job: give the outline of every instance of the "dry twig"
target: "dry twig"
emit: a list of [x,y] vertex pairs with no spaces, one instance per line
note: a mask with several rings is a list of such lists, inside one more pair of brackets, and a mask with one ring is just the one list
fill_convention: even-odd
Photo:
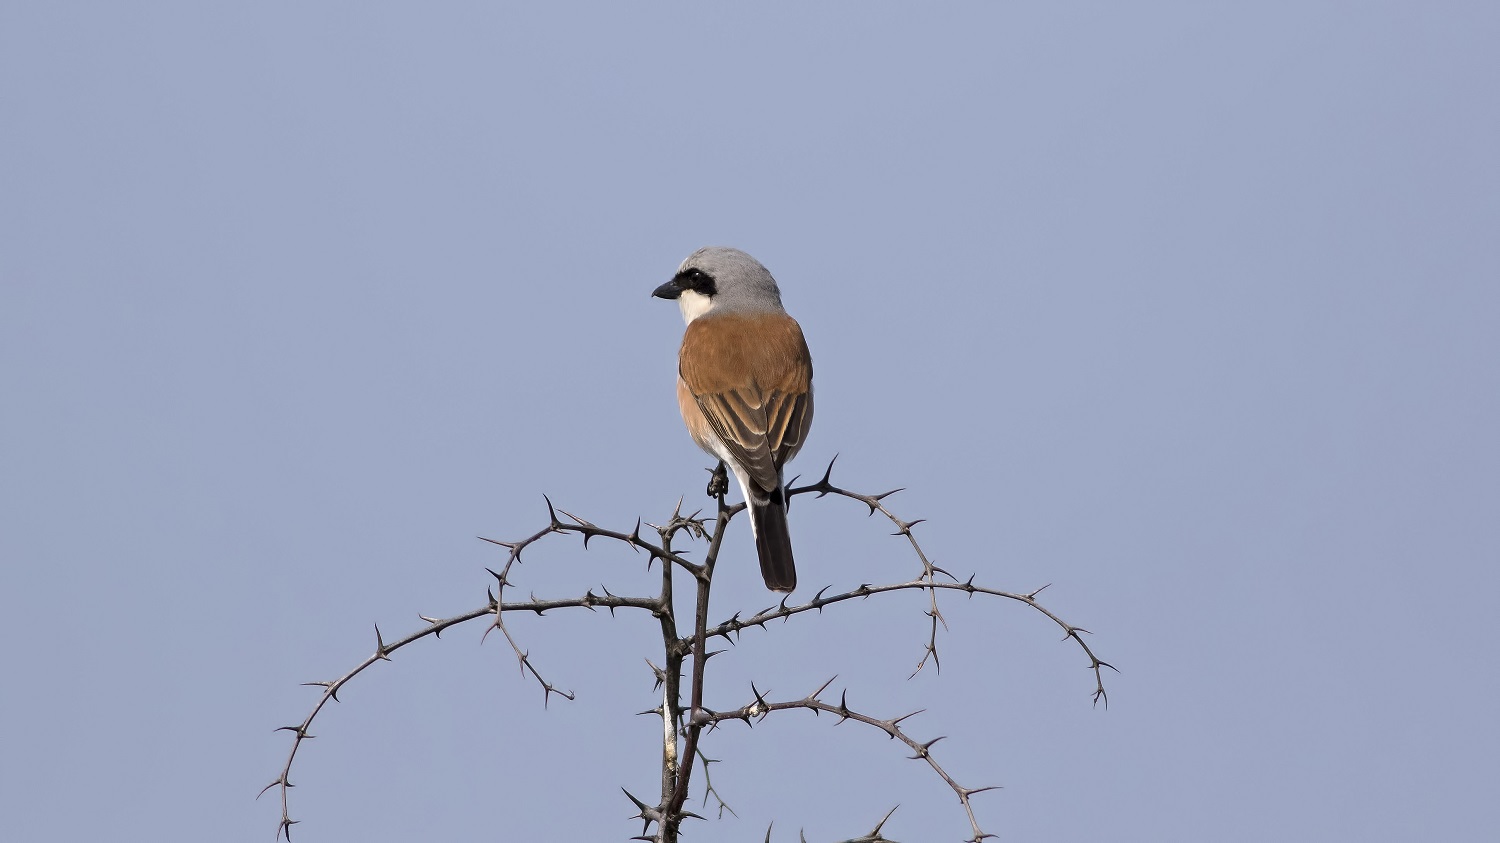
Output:
[[[1021,602],[1053,621],[1085,654],[1095,678],[1094,700],[1107,702],[1102,670],[1112,666],[1098,658],[1082,636],[1088,631],[1065,621],[1036,599],[1045,586],[1026,594],[975,585],[973,575],[962,581],[930,560],[911,530],[923,520],[902,520],[883,502],[898,490],[868,496],[832,484],[832,461],[819,482],[789,489],[789,495],[835,496],[857,501],[888,519],[908,542],[922,567],[915,579],[882,585],[863,584],[830,596],[826,587],[802,604],[781,603],[744,618],[738,614],[711,626],[707,616],[714,571],[728,525],[744,504],[730,505],[719,497],[713,519],[681,514],[681,501],[664,525],[643,524],[655,533],[654,541],[643,537],[641,521],[629,533],[603,528],[556,507],[546,498],[548,525],[517,542],[484,539],[508,551],[503,566],[490,572],[495,581],[484,606],[446,619],[418,615],[426,626],[388,643],[377,628],[375,652],[335,680],[304,683],[322,688],[318,701],[299,724],[280,727],[294,737],[281,774],[261,791],[278,789],[282,812],[277,835],[290,841],[292,820],[289,806],[290,772],[315,720],[346,685],[370,667],[417,640],[482,617],[491,619],[484,635],[498,629],[514,652],[523,675],[530,675],[543,690],[545,706],[554,694],[572,701],[574,695],[547,680],[504,623],[509,612],[543,613],[556,609],[643,609],[657,619],[662,637],[664,668],[647,661],[661,694],[661,705],[649,712],[662,720],[661,794],[654,806],[625,791],[644,824],[639,840],[676,843],[682,820],[699,816],[685,809],[696,757],[703,765],[705,806],[710,794],[717,800],[719,817],[730,807],[708,779],[709,758],[700,746],[704,733],[724,722],[762,720],[773,712],[800,709],[864,723],[905,744],[958,795],[973,833],[972,843],[995,836],[982,831],[970,798],[992,787],[962,787],[935,759],[930,750],[942,737],[920,743],[900,726],[917,712],[884,720],[848,707],[846,690],[836,705],[821,699],[830,682],[802,699],[768,702],[752,684],[753,701],[735,711],[713,712],[703,707],[708,642],[717,637],[734,642],[746,628],[765,628],[769,620],[785,620],[883,594],[920,589],[928,594],[929,635],[912,677],[929,662],[940,668],[937,632],[946,626],[937,595],[948,590]],[[505,600],[524,551],[553,535],[579,535],[586,549],[593,538],[619,543],[647,556],[647,567],[661,562],[659,592],[651,596],[619,596],[606,589],[572,598]],[[679,633],[673,609],[675,572],[691,576],[696,592],[693,632],[688,637]],[[691,540],[709,543],[702,563],[693,563],[672,548],[682,532]],[[890,843],[880,833],[894,808],[868,833],[845,843]],[[686,659],[692,660],[687,690],[688,706],[681,705]]]

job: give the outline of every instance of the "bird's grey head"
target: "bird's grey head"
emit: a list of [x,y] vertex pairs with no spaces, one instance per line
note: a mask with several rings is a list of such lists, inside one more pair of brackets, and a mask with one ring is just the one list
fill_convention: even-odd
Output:
[[748,313],[783,310],[778,287],[773,277],[765,267],[747,253],[734,248],[712,246],[699,249],[685,259],[673,279],[652,291],[654,296],[678,300],[685,321],[690,323],[696,318],[711,311]]

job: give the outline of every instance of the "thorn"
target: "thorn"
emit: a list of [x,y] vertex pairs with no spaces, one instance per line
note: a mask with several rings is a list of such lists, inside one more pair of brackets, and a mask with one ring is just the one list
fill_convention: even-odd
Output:
[[898,527],[898,532],[890,534],[894,536],[911,535],[911,528],[926,521],[926,519],[918,519],[911,521],[904,521],[900,519],[894,519]]
[[1002,786],[987,786],[973,789],[963,789],[964,794],[966,797],[989,791],[1002,789]]
[[912,712],[906,715],[901,716],[889,721],[893,726],[898,725],[903,721],[917,715],[925,712],[925,709],[921,709]]
[[771,709],[763,694],[756,687],[752,681],[752,694],[755,702],[745,708],[743,720],[748,725],[752,725],[750,718],[755,717],[763,718],[769,715]]
[[377,643],[376,656],[382,660],[390,660],[386,646],[382,639],[378,624],[375,624],[375,631],[377,638]]
[[284,784],[284,778],[278,778],[274,780],[257,794],[257,800],[267,791],[274,787]]
[[560,509],[558,510],[581,526],[591,527],[595,527],[595,525],[565,510]]
[[918,754],[910,757],[914,760],[920,760],[929,757],[929,750],[931,746],[944,739],[946,736],[939,737],[919,745]]
[[807,697],[808,700],[817,701],[822,692],[837,678],[837,674],[835,674],[814,692]]
[[824,490],[819,492],[818,498],[828,494],[827,489],[831,488],[831,472],[840,454],[836,453],[829,463],[825,471],[823,478],[816,485]]
[[328,681],[316,681],[314,682],[305,682],[300,684],[304,686],[314,686],[323,687],[326,692],[332,692],[334,686],[334,682]]
[[639,812],[636,816],[644,820],[642,835],[631,839],[649,840],[653,839],[643,836],[653,820],[660,822],[661,816],[660,812],[646,805],[623,788],[621,788],[625,795],[638,807]]
[[555,508],[548,496],[544,494],[543,496],[546,503],[549,514],[549,518],[551,522],[551,529],[555,530],[563,526],[557,517]]
[[752,680],[752,693],[757,704],[764,706],[768,705],[762,693],[758,689]]
[[899,807],[899,803],[892,808],[872,830],[868,836],[875,838],[879,838],[882,829],[884,825]]
[[649,806],[645,803],[635,797],[622,787],[622,791],[633,804],[642,812],[649,810]]
[[647,658],[645,661],[651,669],[655,678],[657,688],[661,687],[664,683],[667,676],[666,671],[662,668],[658,667]]

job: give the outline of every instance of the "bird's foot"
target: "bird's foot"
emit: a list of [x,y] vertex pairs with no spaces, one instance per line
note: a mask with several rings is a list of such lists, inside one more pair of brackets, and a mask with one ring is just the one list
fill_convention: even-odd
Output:
[[718,499],[723,498],[729,491],[727,472],[725,464],[721,461],[715,469],[711,470],[711,476],[706,491],[707,495],[711,498]]

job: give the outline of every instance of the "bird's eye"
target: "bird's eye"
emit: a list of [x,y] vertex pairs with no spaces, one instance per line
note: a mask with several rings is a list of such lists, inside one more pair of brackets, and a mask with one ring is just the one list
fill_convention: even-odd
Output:
[[716,283],[712,276],[697,268],[691,268],[681,273],[684,287],[704,295],[712,296],[717,292]]

